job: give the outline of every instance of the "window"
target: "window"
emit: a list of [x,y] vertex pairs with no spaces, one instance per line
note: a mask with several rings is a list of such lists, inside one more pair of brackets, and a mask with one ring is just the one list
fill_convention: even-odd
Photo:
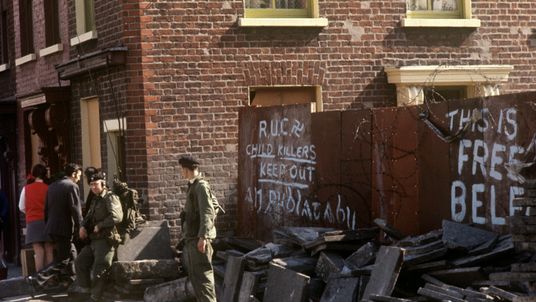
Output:
[[326,18],[319,18],[319,13],[318,0],[244,0],[244,18],[239,18],[239,25],[244,27],[251,26],[287,27],[291,26],[308,27],[325,27],[328,23]]
[[1,11],[0,20],[0,65],[8,64],[8,39],[7,34],[8,36],[8,30],[7,28],[8,24],[8,19],[7,0],[1,0],[0,3],[0,13]]
[[44,0],[45,24],[45,42],[47,47],[60,43],[59,21],[58,10],[58,0]]
[[424,99],[424,103],[436,103],[446,101],[454,100],[458,100],[468,98],[468,86],[435,86],[431,87],[423,87]]
[[459,99],[482,96],[500,95],[499,87],[501,82],[508,81],[509,74],[513,69],[513,65],[469,65],[455,66],[438,65],[434,66],[409,66],[393,68],[391,67],[384,68],[387,75],[388,83],[395,84],[397,91],[397,106],[416,105],[421,104],[425,101],[438,102],[451,99]]
[[315,1],[305,0],[246,0],[245,3],[246,13],[246,17],[263,18],[271,18],[275,17],[284,18],[306,18],[312,16],[312,5]]
[[126,119],[124,118],[107,120],[103,123],[104,132],[106,133],[106,147],[107,151],[106,155],[107,159],[107,177],[108,183],[111,187],[114,177],[116,177],[123,181],[125,176],[124,173],[125,166],[124,153],[124,134],[126,127]]
[[75,0],[76,22],[76,28],[77,36],[71,39],[70,44],[72,46],[97,38],[96,28],[95,23],[95,17],[94,0]]
[[311,112],[318,112],[322,111],[322,104],[320,88],[319,86],[300,86],[298,87],[250,87],[250,105],[255,106],[272,106],[298,104],[311,104]]
[[462,0],[407,0],[407,13],[408,17],[423,18],[463,18],[463,4]]
[[34,53],[33,36],[33,21],[32,10],[33,6],[32,0],[19,0],[20,25],[21,57]]
[[471,0],[406,0],[406,18],[402,20],[402,27],[480,27],[480,19],[472,19],[471,4]]
[[95,30],[94,4],[93,0],[76,0],[75,4],[76,14],[76,21],[77,35],[81,35],[88,32]]

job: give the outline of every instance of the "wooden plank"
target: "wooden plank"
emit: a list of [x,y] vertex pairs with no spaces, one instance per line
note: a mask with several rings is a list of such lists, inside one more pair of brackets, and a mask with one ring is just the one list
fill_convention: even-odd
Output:
[[449,248],[457,248],[461,249],[470,250],[475,248],[499,236],[492,232],[475,227],[464,224],[446,220],[443,220],[442,226],[443,228],[443,240]]
[[222,302],[233,302],[237,300],[241,280],[243,272],[244,266],[244,258],[242,257],[229,256],[226,264],[223,285],[223,293]]
[[382,246],[379,251],[375,263],[375,267],[372,273],[370,280],[367,285],[363,297],[364,301],[368,299],[369,295],[374,294],[389,296],[392,292],[396,283],[402,264],[402,260],[403,254],[401,249],[397,247]]
[[429,272],[429,274],[438,279],[448,284],[454,285],[462,287],[466,287],[470,285],[477,280],[481,280],[485,279],[485,275],[481,273],[480,267],[469,267],[467,268],[463,268],[451,269]]
[[376,295],[370,295],[369,298],[369,300],[373,301],[384,302],[409,302],[413,300],[411,300],[401,298],[397,298],[388,296]]
[[360,278],[331,278],[327,283],[327,285],[321,297],[320,302],[352,302],[357,301],[357,297],[359,288]]
[[451,264],[455,266],[473,266],[492,259],[498,258],[513,251],[514,249],[514,245],[510,236],[506,236],[502,239],[499,242],[492,251],[479,255],[460,258],[451,261]]
[[438,292],[427,288],[421,288],[423,287],[419,288],[417,292],[421,295],[430,298],[434,300],[444,301],[459,302],[465,302],[465,300],[451,296],[442,292]]
[[519,296],[515,294],[505,290],[499,288],[494,286],[490,286],[483,289],[481,289],[484,293],[489,295],[496,296],[504,300],[511,301],[512,301]]
[[438,286],[431,283],[426,283],[424,287],[424,288],[432,290],[438,292],[443,293],[452,297],[462,299],[464,298],[464,294],[463,294],[459,291],[451,289],[447,287]]
[[529,262],[527,263],[515,263],[511,264],[511,271],[514,272],[536,272],[536,262]]
[[251,296],[255,294],[256,293],[259,276],[260,275],[250,272],[244,272],[242,278],[242,280],[238,297],[238,302],[250,302],[251,300]]
[[268,278],[263,300],[265,302],[304,302],[307,297],[306,288],[310,281],[310,277],[293,271],[276,264],[270,262],[270,267],[268,271]]
[[340,255],[333,253],[326,252],[322,252],[319,257],[316,266],[315,271],[317,276],[322,277],[323,281],[327,283],[330,275],[335,274],[340,272],[344,265],[344,259]]
[[349,256],[344,260],[346,266],[351,270],[357,269],[369,264],[373,261],[376,256],[376,251],[377,253],[378,247],[372,242],[368,242],[360,247],[360,248]]
[[447,269],[451,266],[450,265],[446,260],[438,260],[438,261],[422,263],[423,264],[411,265],[404,268],[406,271],[417,272],[426,272],[436,270],[440,270]]
[[448,249],[446,247],[442,247],[440,248],[423,254],[409,255],[408,257],[404,256],[404,264],[412,265],[426,262],[439,258],[443,257],[447,253]]
[[530,273],[518,272],[504,272],[500,273],[493,273],[489,274],[489,280],[494,281],[494,280],[511,281],[536,281],[536,273],[534,272]]

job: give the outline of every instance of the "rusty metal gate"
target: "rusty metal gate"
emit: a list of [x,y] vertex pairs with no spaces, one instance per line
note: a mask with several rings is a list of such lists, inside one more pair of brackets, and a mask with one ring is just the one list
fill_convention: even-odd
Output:
[[310,113],[309,106],[299,105],[256,108],[247,106],[240,113],[239,168],[239,233],[265,239],[270,238],[272,229],[278,226],[330,226],[340,228],[356,228],[370,225],[374,218],[382,217],[406,234],[413,234],[440,227],[442,218],[485,225],[500,230],[504,228],[506,216],[512,214],[511,200],[522,193],[519,170],[526,163],[534,161],[535,151],[533,142],[536,128],[536,92],[487,98],[456,101],[418,106]]

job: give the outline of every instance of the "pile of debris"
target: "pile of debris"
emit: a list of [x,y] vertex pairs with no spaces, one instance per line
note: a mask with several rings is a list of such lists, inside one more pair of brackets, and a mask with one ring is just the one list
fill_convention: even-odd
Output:
[[[536,257],[525,249],[515,251],[512,235],[500,235],[476,227],[445,220],[441,229],[418,236],[402,238],[401,234],[380,220],[375,220],[378,227],[346,231],[324,228],[286,227],[274,231],[273,242],[263,244],[254,240],[231,238],[223,238],[214,243],[217,251],[214,263],[221,301],[352,301],[414,301],[439,300],[462,301],[524,301],[525,297],[536,295]],[[381,230],[389,241],[377,241]]]

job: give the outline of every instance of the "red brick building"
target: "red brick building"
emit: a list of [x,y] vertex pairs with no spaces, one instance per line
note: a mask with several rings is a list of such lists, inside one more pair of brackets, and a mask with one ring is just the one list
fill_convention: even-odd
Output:
[[[533,79],[536,74],[536,1],[447,0],[347,1],[314,0],[144,1],[112,1],[94,0],[58,1],[59,42],[50,46],[47,39],[55,36],[45,31],[46,0],[16,0],[8,9],[8,24],[12,24],[15,34],[7,44],[13,50],[8,73],[0,71],[0,82],[16,75],[15,95],[17,100],[19,130],[26,121],[24,105],[41,100],[35,95],[45,95],[45,104],[65,103],[59,116],[67,116],[67,125],[55,120],[53,137],[62,142],[60,156],[53,157],[57,167],[65,160],[103,167],[110,176],[117,175],[139,190],[146,201],[144,208],[150,219],[168,219],[175,239],[178,235],[178,216],[184,201],[184,181],[179,178],[178,158],[186,152],[198,157],[220,200],[225,202],[228,213],[219,221],[221,229],[232,229],[235,221],[238,150],[238,111],[242,106],[299,103],[310,103],[313,110],[324,111],[412,104],[426,101],[517,92],[536,89]],[[17,153],[22,160],[17,172],[18,190],[23,183],[24,176],[33,163],[40,160],[30,138],[20,136]],[[31,9],[34,15],[32,44],[26,39],[28,30],[22,21]],[[35,58],[27,57],[30,45],[34,46]],[[53,54],[42,56],[37,52],[48,48]]]

